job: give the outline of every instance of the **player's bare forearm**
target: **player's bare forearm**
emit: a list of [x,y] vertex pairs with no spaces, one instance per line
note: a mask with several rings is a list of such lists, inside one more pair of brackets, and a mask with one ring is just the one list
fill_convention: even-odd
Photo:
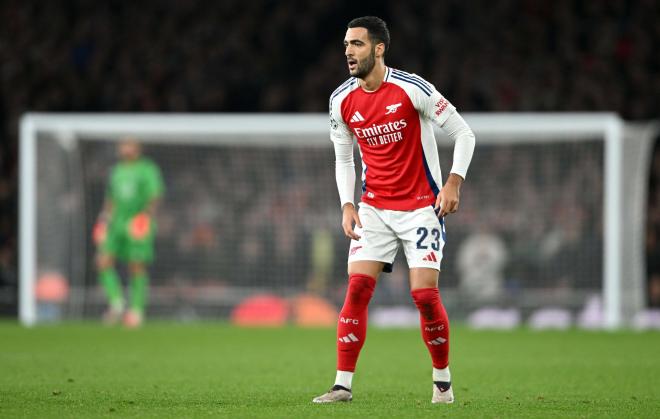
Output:
[[104,202],[102,209],[98,217],[99,220],[104,221],[111,217],[113,206],[112,202],[110,199],[106,199]]
[[346,236],[350,238],[355,240],[359,240],[360,236],[354,231],[354,226],[362,227],[360,219],[357,211],[355,207],[352,203],[346,203],[342,208],[342,227]]
[[160,203],[160,197],[158,197],[153,199],[145,206],[144,212],[151,216],[154,216],[158,207]]
[[438,195],[436,200],[435,209],[439,210],[438,215],[441,217],[451,213],[455,213],[459,209],[460,195],[460,188],[464,179],[456,173],[450,173],[449,177]]
[[459,175],[455,173],[450,173],[446,184],[453,185],[460,189],[460,185],[461,186],[463,182],[463,178]]

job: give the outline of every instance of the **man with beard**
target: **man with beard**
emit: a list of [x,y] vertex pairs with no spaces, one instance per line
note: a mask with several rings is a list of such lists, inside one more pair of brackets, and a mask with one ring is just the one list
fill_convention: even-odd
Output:
[[[409,268],[411,295],[420,312],[422,336],[432,358],[433,403],[452,403],[454,399],[448,362],[449,344],[449,322],[438,291],[439,270],[445,238],[444,216],[457,211],[459,204],[459,192],[473,154],[475,139],[471,130],[452,105],[429,83],[419,76],[385,66],[384,56],[389,46],[390,36],[385,21],[369,15],[349,22],[344,42],[349,73],[352,77],[337,88],[330,97],[330,136],[334,144],[336,159],[336,179],[343,213],[342,224],[345,235],[351,239],[348,258],[348,287],[337,330],[337,371],[335,385],[326,393],[314,399],[315,404],[352,400],[352,380],[359,354],[366,338],[368,305],[381,272],[390,272],[400,243],[404,250]],[[443,187],[433,123],[441,127],[455,142],[451,171]],[[353,156],[353,137],[358,143],[362,158],[362,195],[358,211],[354,204],[355,174]]]

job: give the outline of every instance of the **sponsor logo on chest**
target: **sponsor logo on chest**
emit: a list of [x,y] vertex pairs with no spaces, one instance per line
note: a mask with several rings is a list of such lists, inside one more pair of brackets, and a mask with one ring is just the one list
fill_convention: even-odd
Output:
[[[380,124],[374,123],[366,127],[361,127],[353,126],[352,128],[354,133],[357,138],[365,141],[370,146],[378,146],[401,141],[404,137],[402,131],[409,125],[405,118],[402,118],[398,120]],[[357,116],[358,112],[355,113]]]

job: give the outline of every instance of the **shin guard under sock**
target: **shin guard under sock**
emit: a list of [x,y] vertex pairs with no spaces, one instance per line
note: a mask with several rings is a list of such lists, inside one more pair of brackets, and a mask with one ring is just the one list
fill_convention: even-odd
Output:
[[375,289],[376,281],[373,277],[361,274],[352,274],[349,278],[349,283],[344,304],[340,313],[337,330],[337,370],[342,371],[354,372],[359,354],[366,338],[368,305]]
[[448,318],[437,288],[422,288],[411,291],[412,297],[420,313],[421,328],[422,336],[432,358],[433,367],[439,369],[445,369],[448,365],[449,343],[449,323]]

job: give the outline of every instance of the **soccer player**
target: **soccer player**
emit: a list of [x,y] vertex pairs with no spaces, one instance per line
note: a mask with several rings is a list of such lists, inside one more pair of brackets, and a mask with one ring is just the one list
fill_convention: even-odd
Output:
[[[147,265],[153,261],[154,253],[153,245],[156,225],[153,219],[157,204],[163,192],[163,184],[160,171],[157,165],[149,159],[142,157],[141,146],[135,138],[127,137],[122,140],[118,146],[119,162],[112,169],[108,184],[104,205],[94,229],[94,240],[98,246],[97,263],[99,274],[99,280],[105,291],[109,305],[103,320],[108,324],[118,323],[123,313],[123,322],[128,327],[139,327],[143,320],[147,294],[148,278]],[[130,307],[124,314],[124,301],[121,282],[115,268],[115,259],[127,263],[130,276]]]
[[[343,213],[342,224],[345,235],[351,239],[348,257],[348,287],[337,330],[337,372],[334,386],[326,393],[313,399],[316,404],[352,400],[352,380],[359,354],[365,341],[367,328],[367,307],[381,272],[390,272],[400,242],[407,258],[412,299],[420,311],[421,333],[432,359],[433,403],[452,403],[454,399],[449,368],[449,322],[438,291],[439,270],[445,238],[444,216],[457,211],[459,206],[459,192],[473,154],[475,139],[471,130],[453,106],[429,83],[417,75],[387,67],[384,62],[384,56],[389,47],[390,37],[386,22],[376,17],[369,16],[355,19],[349,23],[344,42],[350,78],[336,89],[330,97],[330,137],[334,144],[336,159],[336,179]],[[443,187],[437,149],[432,123],[439,126],[454,140],[453,167]],[[362,158],[362,196],[358,211],[353,203],[355,182],[353,154],[353,137],[357,140]]]

